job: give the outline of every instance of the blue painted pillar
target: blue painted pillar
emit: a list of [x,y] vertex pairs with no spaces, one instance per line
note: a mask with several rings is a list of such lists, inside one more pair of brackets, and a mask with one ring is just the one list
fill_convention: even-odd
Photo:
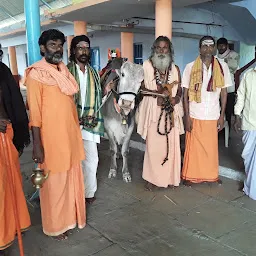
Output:
[[28,64],[31,65],[41,59],[40,51],[38,43],[38,39],[39,39],[41,33],[40,30],[40,15],[39,0],[24,0],[24,6],[26,22],[26,28],[27,46],[28,60]]

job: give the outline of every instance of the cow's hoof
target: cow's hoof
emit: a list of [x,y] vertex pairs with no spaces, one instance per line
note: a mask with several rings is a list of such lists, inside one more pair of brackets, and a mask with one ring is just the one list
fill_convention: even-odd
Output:
[[132,181],[130,173],[124,173],[123,176],[123,180],[127,183],[128,183]]
[[117,174],[117,171],[114,169],[110,169],[108,177],[110,179],[111,178],[115,178]]

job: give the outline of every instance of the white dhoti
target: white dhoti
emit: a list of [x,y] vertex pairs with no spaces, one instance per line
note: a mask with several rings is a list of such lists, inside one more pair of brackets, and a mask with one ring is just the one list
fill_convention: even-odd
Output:
[[244,160],[245,171],[246,173],[246,178],[244,182],[244,188],[243,190],[246,195],[255,200],[256,200],[256,131],[244,131],[243,133],[243,137],[244,149],[242,153],[242,156]]
[[99,157],[98,159],[98,154],[97,143],[92,141],[84,140],[83,140],[86,159],[82,161],[82,167],[84,176],[85,194],[85,198],[90,198],[94,197],[94,195],[97,189],[97,180],[96,176],[97,172]]

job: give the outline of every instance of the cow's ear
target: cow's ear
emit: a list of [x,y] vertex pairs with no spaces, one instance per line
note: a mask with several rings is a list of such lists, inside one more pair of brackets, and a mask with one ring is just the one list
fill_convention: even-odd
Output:
[[121,73],[120,69],[115,69],[116,74],[120,77],[121,77]]

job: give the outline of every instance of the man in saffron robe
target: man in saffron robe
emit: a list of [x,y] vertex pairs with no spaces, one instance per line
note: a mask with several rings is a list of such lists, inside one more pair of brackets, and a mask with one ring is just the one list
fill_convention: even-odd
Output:
[[[150,191],[156,186],[158,187],[179,186],[180,182],[181,157],[180,146],[180,134],[184,133],[182,118],[183,112],[182,106],[180,100],[182,91],[180,84],[180,75],[179,68],[174,64],[173,55],[173,49],[171,41],[166,36],[160,36],[155,41],[152,48],[152,53],[149,59],[143,63],[144,73],[144,84],[143,89],[149,93],[159,93],[168,96],[173,112],[169,112],[166,108],[161,119],[161,108],[164,108],[164,101],[162,97],[157,98],[153,96],[145,96],[140,104],[138,112],[138,124],[137,131],[146,141],[146,150],[144,158],[143,171],[143,179],[147,181],[146,185],[146,189]],[[168,119],[166,124],[164,116],[167,114]]]
[[[191,186],[192,183],[211,182],[216,182],[221,183],[218,173],[219,164],[218,161],[218,131],[222,130],[224,126],[225,109],[227,98],[227,87],[232,85],[230,73],[226,62],[221,63],[213,56],[215,49],[215,42],[213,38],[209,36],[204,36],[199,43],[199,48],[200,54],[196,60],[188,64],[185,69],[183,74],[182,85],[184,89],[184,105],[185,117],[186,139],[186,144],[182,176],[185,185]],[[221,96],[221,110],[219,101]]]
[[96,200],[95,195],[97,188],[97,180],[96,175],[99,162],[97,144],[100,144],[100,136],[104,136],[104,132],[103,117],[100,108],[102,101],[102,95],[100,83],[100,78],[98,72],[90,66],[89,62],[90,60],[90,39],[85,35],[73,37],[70,48],[70,62],[68,65],[68,69],[75,78],[79,86],[79,91],[75,96],[75,101],[79,118],[83,141],[84,148],[86,155],[86,159],[82,161],[82,167],[84,176],[85,194],[86,202],[90,204]]
[[19,157],[22,154],[24,147],[30,143],[28,120],[25,107],[19,88],[12,75],[8,67],[0,61],[0,143],[0,255],[5,255],[7,249],[14,241],[18,230],[24,231],[30,227],[30,219],[26,202],[22,187],[22,177],[20,172]]
[[234,110],[236,116],[236,120],[234,125],[237,132],[242,129],[243,133],[243,137],[242,139],[244,146],[243,150],[242,155],[244,162],[246,177],[243,190],[245,194],[254,200],[256,200],[256,106],[255,102],[256,96],[256,86],[255,88],[256,80],[256,67],[247,71],[244,75],[237,92],[237,101]]
[[33,158],[35,162],[41,164],[41,166],[49,176],[40,192],[40,198],[42,218],[43,231],[46,235],[54,237],[59,240],[67,239],[68,232],[67,231],[76,227],[83,228],[86,224],[85,205],[83,175],[81,167],[81,162],[85,157],[77,113],[73,97],[78,91],[78,86],[74,78],[62,61],[63,51],[63,46],[65,42],[65,37],[63,33],[55,29],[51,29],[43,32],[39,39],[40,52],[43,57],[40,61],[27,68],[25,75],[25,84],[27,87],[27,93],[29,110],[30,122],[33,138]]

